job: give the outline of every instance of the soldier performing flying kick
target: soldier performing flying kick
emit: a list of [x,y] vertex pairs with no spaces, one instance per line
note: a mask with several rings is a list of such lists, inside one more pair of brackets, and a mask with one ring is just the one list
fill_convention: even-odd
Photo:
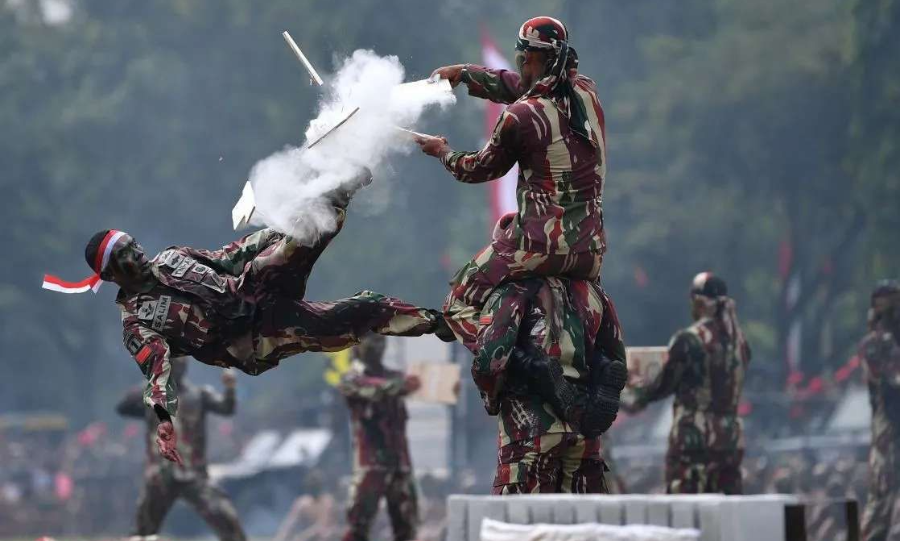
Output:
[[343,225],[347,205],[354,191],[372,180],[367,169],[350,189],[340,189],[328,195],[339,219],[337,229],[307,247],[293,238],[267,228],[213,252],[186,247],[170,247],[148,261],[140,245],[127,233],[114,230],[99,231],[87,245],[84,256],[96,274],[78,284],[69,284],[52,277],[45,277],[44,288],[74,293],[95,288],[103,279],[121,286],[116,301],[122,313],[125,345],[148,380],[143,401],[159,415],[158,441],[162,455],[171,460],[180,461],[171,417],[177,412],[177,391],[171,376],[170,356],[191,356],[206,364],[237,368],[253,376],[275,367],[281,359],[307,351],[338,351],[354,345],[368,332],[399,336],[417,336],[431,332],[452,340],[440,313],[366,290],[351,297],[331,302],[309,302],[302,300],[314,263]]
[[468,65],[447,66],[434,71],[454,86],[465,82],[471,95],[510,105],[500,117],[488,144],[479,152],[454,152],[443,137],[424,136],[416,138],[424,153],[439,158],[452,175],[463,183],[481,183],[501,177],[518,162],[520,168],[517,189],[518,211],[513,225],[455,274],[444,308],[448,324],[467,347],[474,352],[479,313],[492,289],[505,280],[539,276],[556,276],[597,281],[606,247],[601,201],[606,168],[604,117],[594,81],[577,72],[577,54],[568,44],[568,29],[559,21],[549,17],[536,17],[525,22],[519,30],[516,52],[517,73]]

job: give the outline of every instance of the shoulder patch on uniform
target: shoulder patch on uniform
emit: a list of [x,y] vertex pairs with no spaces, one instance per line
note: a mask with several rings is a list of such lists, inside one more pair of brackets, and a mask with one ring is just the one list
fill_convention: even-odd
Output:
[[135,355],[141,349],[142,343],[138,336],[130,333],[125,344],[127,349],[131,355]]
[[187,257],[183,257],[173,271],[172,276],[180,278],[184,276],[187,272],[196,262],[191,258]]
[[156,309],[154,311],[151,326],[152,330],[160,331],[164,328],[172,298],[167,295],[161,295],[156,305]]
[[138,352],[135,356],[136,361],[140,364],[144,364],[147,360],[152,352],[152,348],[148,345],[144,345]]
[[152,320],[157,303],[157,300],[151,300],[140,304],[137,314],[138,319],[143,320]]

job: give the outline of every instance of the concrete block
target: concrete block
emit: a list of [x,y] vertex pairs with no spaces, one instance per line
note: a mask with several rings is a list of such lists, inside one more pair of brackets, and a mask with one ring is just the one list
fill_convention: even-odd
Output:
[[526,496],[512,496],[505,499],[507,511],[508,522],[515,524],[532,524],[530,509],[524,500]]
[[671,526],[675,528],[699,528],[697,513],[697,506],[695,502],[673,499],[670,504],[671,514]]
[[530,510],[532,523],[554,523],[554,499],[552,496],[548,497],[544,496],[534,496],[528,498],[528,505]]
[[648,504],[646,499],[630,498],[624,501],[625,519],[625,524],[647,524],[647,512]]
[[625,524],[625,508],[622,500],[616,499],[603,499],[597,500],[600,507],[599,512],[600,524],[621,525]]
[[467,526],[468,506],[468,502],[466,496],[456,495],[451,495],[448,499],[448,506],[447,511],[448,515],[447,530],[447,541],[468,541],[467,536],[468,530]]
[[467,524],[468,537],[467,541],[478,541],[480,537],[481,524],[483,519],[490,518],[501,521],[507,521],[507,506],[505,501],[500,498],[489,498],[485,499],[473,499],[468,501]]
[[647,503],[647,524],[666,527],[670,526],[670,506],[671,502],[663,499],[658,500],[649,500]]
[[572,504],[575,512],[575,523],[581,523],[602,522],[598,514],[602,504],[593,498],[584,497],[574,500]]

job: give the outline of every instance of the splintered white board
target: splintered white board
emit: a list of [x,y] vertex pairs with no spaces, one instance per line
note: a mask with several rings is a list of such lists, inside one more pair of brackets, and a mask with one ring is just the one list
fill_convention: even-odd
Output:
[[248,226],[255,210],[255,198],[251,183],[247,181],[244,186],[240,197],[232,210],[232,217],[233,227],[236,231]]

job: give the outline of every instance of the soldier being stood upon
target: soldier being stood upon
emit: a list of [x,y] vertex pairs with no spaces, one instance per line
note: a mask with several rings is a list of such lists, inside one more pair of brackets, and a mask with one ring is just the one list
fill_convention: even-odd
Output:
[[743,425],[737,411],[745,374],[751,354],[737,319],[734,300],[729,297],[724,280],[708,272],[702,272],[694,278],[690,292],[693,325],[676,333],[670,341],[667,362],[656,378],[641,389],[635,389],[631,399],[622,401],[623,410],[638,411],[649,403],[674,394],[673,420],[666,459],[665,477],[668,493],[709,493],[742,494],[741,464],[744,450]]
[[382,335],[370,334],[354,350],[354,361],[340,383],[339,390],[345,398],[350,411],[354,450],[353,475],[348,512],[348,529],[342,541],[366,541],[381,499],[385,498],[395,541],[409,541],[416,537],[418,518],[417,498],[406,433],[407,413],[403,397],[419,388],[421,384],[417,377],[389,369],[382,364],[386,340]]
[[146,459],[142,486],[137,505],[135,535],[143,537],[157,535],[170,508],[181,497],[200,515],[222,541],[242,541],[246,539],[234,507],[226,494],[209,480],[207,473],[206,444],[206,418],[208,413],[230,416],[235,412],[235,375],[228,371],[223,372],[222,381],[225,388],[224,394],[219,394],[209,387],[196,387],[184,377],[189,359],[182,357],[171,359],[171,377],[176,380],[180,390],[180,408],[176,423],[181,437],[178,443],[179,454],[184,459],[180,465],[163,459],[156,449],[155,442],[158,420],[154,412],[144,406],[141,388],[130,392],[116,405],[119,415],[146,419]]
[[509,105],[500,117],[489,142],[478,152],[453,152],[445,138],[425,136],[417,139],[424,153],[437,158],[454,177],[463,183],[480,183],[500,178],[518,162],[519,172],[517,188],[518,211],[511,227],[455,274],[444,307],[447,323],[466,347],[475,352],[479,313],[491,291],[507,279],[556,276],[594,281],[599,278],[606,245],[602,207],[602,197],[606,168],[604,116],[594,81],[577,72],[577,55],[568,42],[569,35],[564,23],[550,17],[535,17],[525,22],[519,30],[515,53],[518,73],[507,70],[494,70],[468,64],[443,67],[434,72],[455,86],[463,82],[471,95]]
[[859,348],[869,389],[870,402],[872,407],[871,442],[869,457],[869,492],[862,519],[863,540],[868,541],[900,541],[900,282],[893,280],[884,280],[878,284],[872,294],[869,316],[869,332],[863,340]]

